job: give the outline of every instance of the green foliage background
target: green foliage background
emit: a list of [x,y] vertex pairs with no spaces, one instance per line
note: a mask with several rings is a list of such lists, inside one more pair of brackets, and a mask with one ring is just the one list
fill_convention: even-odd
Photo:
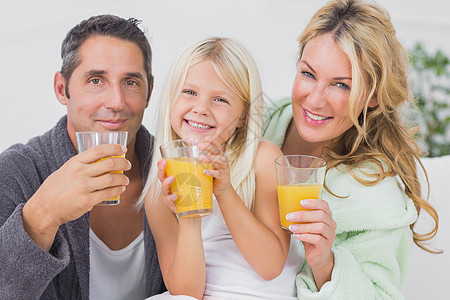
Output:
[[420,146],[430,157],[446,155],[450,154],[450,69],[450,59],[443,52],[439,50],[434,53],[429,53],[421,43],[417,43],[409,52],[413,69],[411,84],[416,102],[416,114],[413,106],[409,106],[409,118],[413,120],[414,125],[418,125],[421,130],[417,137]]

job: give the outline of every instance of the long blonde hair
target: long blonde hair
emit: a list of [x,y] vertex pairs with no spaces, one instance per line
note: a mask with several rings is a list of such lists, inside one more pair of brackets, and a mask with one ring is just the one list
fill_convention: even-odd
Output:
[[[397,39],[395,30],[391,22],[389,13],[376,3],[359,0],[332,0],[316,12],[298,40],[300,58],[308,41],[322,34],[331,34],[350,60],[352,67],[352,87],[349,99],[349,115],[354,125],[324,150],[323,156],[326,160],[329,169],[341,164],[355,167],[364,161],[371,161],[378,165],[380,171],[375,181],[362,180],[352,173],[353,178],[366,185],[374,185],[388,176],[398,175],[402,180],[406,194],[413,200],[418,214],[423,209],[434,219],[434,227],[429,233],[421,234],[414,231],[415,222],[411,225],[414,241],[420,248],[433,253],[439,253],[426,247],[426,243],[436,235],[438,228],[438,216],[435,210],[422,196],[416,169],[416,161],[419,161],[420,151],[411,135],[411,131],[404,125],[398,111],[401,105],[412,99],[408,83],[409,58],[407,52]],[[379,105],[373,108],[369,107],[369,102],[375,96]],[[360,114],[358,108],[361,101],[365,102],[363,110]],[[384,170],[382,162],[385,162],[388,168]]]
[[210,61],[218,75],[226,85],[244,101],[244,125],[235,129],[234,133],[226,143],[225,154],[229,161],[231,173],[231,183],[247,207],[252,211],[255,194],[255,178],[254,161],[261,135],[263,112],[263,102],[262,91],[259,74],[256,64],[246,49],[237,41],[227,38],[212,37],[195,43],[184,50],[171,69],[161,97],[158,126],[155,138],[152,163],[147,181],[138,203],[141,207],[145,196],[149,201],[156,200],[160,192],[160,183],[157,177],[157,170],[156,163],[161,157],[159,150],[160,145],[180,138],[172,128],[169,121],[171,109],[182,90],[188,69],[195,64],[206,61]]

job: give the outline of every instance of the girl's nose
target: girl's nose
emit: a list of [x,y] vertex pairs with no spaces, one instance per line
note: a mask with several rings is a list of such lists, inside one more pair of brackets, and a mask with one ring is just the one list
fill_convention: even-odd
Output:
[[208,101],[207,99],[198,99],[195,103],[192,110],[193,110],[194,113],[201,115],[208,115],[209,112]]

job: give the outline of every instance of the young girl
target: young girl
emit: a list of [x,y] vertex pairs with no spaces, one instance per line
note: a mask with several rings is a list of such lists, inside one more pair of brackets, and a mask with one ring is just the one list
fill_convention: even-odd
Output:
[[[283,154],[273,143],[260,141],[263,101],[259,76],[255,63],[244,47],[235,41],[227,38],[210,38],[194,44],[186,49],[173,66],[163,94],[159,115],[162,120],[157,132],[153,154],[158,166],[152,165],[146,187],[145,205],[148,221],[155,239],[162,274],[169,293],[161,296],[170,298],[174,295],[184,295],[207,299],[295,299],[295,277],[302,263],[294,243],[290,248],[290,233],[281,230],[277,204],[276,177],[274,159]],[[200,147],[210,153],[202,159],[211,164],[213,169],[205,170],[205,174],[213,177],[214,213],[203,218],[177,219],[174,205],[177,195],[170,193],[170,184],[174,182],[174,176],[165,177],[166,160],[160,159],[159,145],[180,138],[198,138],[204,140]]]

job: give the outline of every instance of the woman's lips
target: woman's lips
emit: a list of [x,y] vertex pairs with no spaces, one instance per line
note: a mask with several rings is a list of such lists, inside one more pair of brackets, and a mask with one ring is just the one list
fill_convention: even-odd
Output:
[[303,109],[306,122],[310,124],[315,126],[324,124],[328,122],[333,118],[331,117],[327,117],[315,114],[305,109]]

